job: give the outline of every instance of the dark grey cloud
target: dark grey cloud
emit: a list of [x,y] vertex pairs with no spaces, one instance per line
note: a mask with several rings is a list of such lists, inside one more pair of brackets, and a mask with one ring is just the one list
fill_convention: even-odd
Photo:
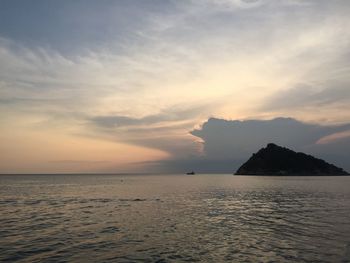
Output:
[[296,149],[306,149],[314,144],[321,138],[331,134],[349,129],[350,125],[334,126],[325,126],[303,123],[291,118],[278,118],[271,120],[261,120],[231,121],[212,118],[202,125],[201,129],[192,131],[191,134],[200,138],[204,141],[204,150],[207,156],[219,158],[226,157],[237,158],[249,154],[268,143],[272,142]]
[[327,126],[304,123],[291,118],[278,118],[271,120],[250,120],[242,121],[211,118],[203,124],[201,128],[191,132],[191,134],[202,139],[204,152],[202,156],[194,156],[187,158],[180,158],[158,162],[155,165],[159,167],[168,168],[176,172],[190,170],[195,170],[199,172],[234,172],[250,155],[271,142],[299,151],[305,152],[327,160],[350,171],[350,159],[349,155],[350,137],[344,138],[342,140],[321,144],[316,143],[323,137],[336,133],[350,130],[350,124]]

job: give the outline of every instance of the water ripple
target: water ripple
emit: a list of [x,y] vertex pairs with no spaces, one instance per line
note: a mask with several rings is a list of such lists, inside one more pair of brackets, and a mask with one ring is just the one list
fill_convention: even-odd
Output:
[[333,178],[313,178],[240,177],[214,175],[197,177],[175,176],[128,176],[121,179],[117,176],[46,176],[8,177],[0,176],[0,237],[0,261],[7,262],[181,262],[350,262],[350,178],[343,177]]

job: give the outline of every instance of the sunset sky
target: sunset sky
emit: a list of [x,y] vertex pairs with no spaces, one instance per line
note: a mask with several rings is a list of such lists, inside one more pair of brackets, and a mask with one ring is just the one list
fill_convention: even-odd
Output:
[[349,170],[350,166],[350,56],[350,1],[328,0],[148,0],[83,1],[48,0],[0,0],[0,173],[50,173],[186,171],[190,169],[212,172],[233,172],[239,162],[272,140],[294,149],[314,154]]

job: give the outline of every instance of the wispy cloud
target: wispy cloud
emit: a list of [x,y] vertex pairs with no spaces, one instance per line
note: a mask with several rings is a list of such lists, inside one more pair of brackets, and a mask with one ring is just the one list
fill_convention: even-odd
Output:
[[348,131],[345,131],[334,133],[330,135],[321,138],[315,143],[320,144],[328,144],[336,142],[341,140],[348,139],[350,138],[350,130],[346,130]]
[[72,164],[97,164],[106,163],[110,163],[110,161],[104,161],[88,160],[53,160],[55,161],[50,161],[51,163],[55,163]]

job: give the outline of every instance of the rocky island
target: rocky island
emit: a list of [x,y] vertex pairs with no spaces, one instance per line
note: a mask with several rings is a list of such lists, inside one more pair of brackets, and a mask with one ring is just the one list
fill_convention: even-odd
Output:
[[341,168],[338,167],[325,161],[300,152],[296,152],[284,147],[279,146],[270,142],[266,147],[259,150],[258,152],[253,154],[250,159],[246,162],[237,170],[236,175],[312,175],[316,176],[327,175],[348,175],[348,173]]

